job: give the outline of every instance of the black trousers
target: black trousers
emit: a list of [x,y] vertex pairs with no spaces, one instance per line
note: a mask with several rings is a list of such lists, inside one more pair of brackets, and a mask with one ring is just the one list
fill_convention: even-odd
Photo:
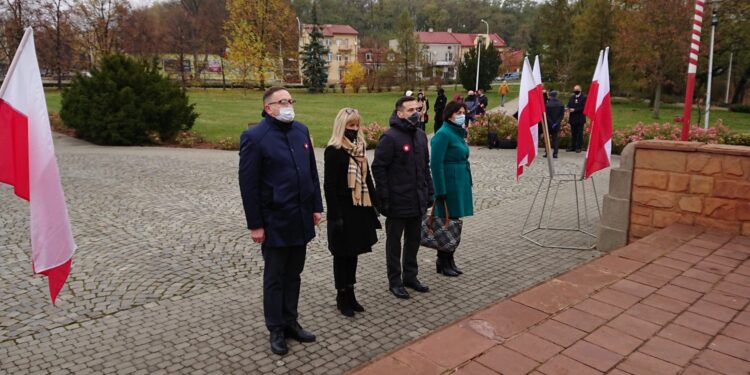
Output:
[[434,127],[434,131],[435,133],[439,130],[442,125],[443,121],[443,113],[442,111],[440,112],[435,112]]
[[264,315],[267,328],[271,331],[289,326],[297,321],[298,313],[297,311],[301,281],[301,274],[304,268],[306,253],[306,246],[278,247],[269,247],[262,244],[262,254],[264,259],[263,292]]
[[[421,241],[421,217],[414,217],[412,218],[386,218],[386,250],[388,278],[390,287],[403,286],[404,282],[409,282],[416,281],[418,271],[417,254]],[[402,234],[404,238],[403,255],[402,260],[402,249],[401,242]],[[402,263],[403,265],[403,275],[402,272]]]
[[352,286],[356,283],[356,273],[358,260],[358,256],[333,256],[333,267],[335,287],[338,290],[343,289],[347,287]]
[[583,132],[584,124],[571,124],[571,144],[570,149],[577,150],[582,149],[583,145]]
[[558,127],[556,130],[549,130],[551,146],[553,153],[554,156],[558,155],[558,137],[560,129],[558,125]]

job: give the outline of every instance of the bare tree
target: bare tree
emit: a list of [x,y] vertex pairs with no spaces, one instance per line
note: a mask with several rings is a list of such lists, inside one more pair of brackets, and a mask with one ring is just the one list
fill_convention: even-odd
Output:
[[127,0],[82,0],[76,4],[76,12],[78,16],[78,26],[81,30],[85,38],[92,65],[97,63],[102,56],[114,53],[120,50],[120,39],[123,22],[129,11],[130,7]]

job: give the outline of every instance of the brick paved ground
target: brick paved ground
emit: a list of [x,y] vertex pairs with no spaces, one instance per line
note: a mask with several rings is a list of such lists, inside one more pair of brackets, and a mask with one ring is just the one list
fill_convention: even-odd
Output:
[[714,232],[703,233],[703,229],[685,225],[674,225],[621,249],[472,315],[450,326],[358,370],[355,374],[378,374],[407,373],[431,374],[448,373],[457,368],[456,374],[641,374],[750,374],[750,238]]
[[[457,279],[444,278],[434,273],[434,251],[423,249],[419,256],[422,280],[434,290],[405,301],[395,299],[387,291],[383,241],[376,245],[373,253],[360,257],[358,296],[368,312],[349,320],[336,312],[330,257],[323,237],[316,238],[309,248],[300,301],[301,324],[319,335],[317,343],[304,345],[291,342],[290,354],[282,358],[271,354],[262,318],[261,287],[262,260],[258,248],[247,237],[237,181],[237,153],[211,150],[100,147],[56,135],[58,158],[78,250],[74,258],[73,271],[54,308],[49,303],[45,277],[30,275],[27,204],[13,196],[8,186],[0,186],[0,374],[49,373],[253,373],[330,374],[341,373],[505,297],[601,255],[597,252],[541,248],[517,237],[532,195],[546,170],[540,162],[516,184],[514,173],[515,150],[489,150],[472,148],[476,216],[466,219],[464,238],[456,258],[466,273]],[[578,171],[581,154],[561,153],[559,170]],[[561,195],[558,208],[572,207],[572,198]],[[607,174],[601,173],[596,183],[603,188],[607,185]],[[323,150],[317,150],[320,172]]]

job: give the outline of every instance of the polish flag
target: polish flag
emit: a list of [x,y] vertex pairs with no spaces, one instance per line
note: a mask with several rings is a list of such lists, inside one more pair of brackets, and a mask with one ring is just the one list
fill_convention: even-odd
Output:
[[595,111],[593,119],[594,126],[591,133],[584,174],[586,179],[594,173],[611,165],[611,150],[613,129],[612,120],[612,114],[610,96],[610,84],[608,64],[608,55],[609,49],[607,48],[603,54],[602,62],[598,77],[598,86]]
[[73,238],[57,165],[40,72],[37,61],[32,28],[27,28],[0,90],[0,182],[13,186],[16,196],[29,201],[33,273],[47,275],[52,303],[54,303],[70,272],[72,257],[76,247]]
[[[543,117],[544,113],[546,110],[543,93],[543,84],[541,76],[540,63],[538,55],[536,55],[534,65],[532,70],[533,78],[535,83],[536,99],[541,112],[540,122]],[[534,139],[534,144],[538,147],[538,137],[539,133],[538,132],[531,134]]]
[[586,117],[588,117],[592,122],[594,118],[596,101],[598,89],[598,76],[600,72],[601,68],[604,51],[600,51],[600,52],[594,75],[591,83],[583,112]]
[[532,69],[527,57],[525,57],[521,75],[521,79],[519,97],[517,151],[517,180],[523,172],[523,167],[531,165],[537,153],[538,147],[538,124],[542,118],[542,113],[543,109],[538,98],[537,87],[533,77]]

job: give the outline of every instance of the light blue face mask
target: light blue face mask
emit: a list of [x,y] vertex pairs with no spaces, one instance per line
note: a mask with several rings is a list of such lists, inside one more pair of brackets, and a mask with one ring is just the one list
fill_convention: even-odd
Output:
[[454,118],[456,119],[453,121],[456,125],[463,126],[465,122],[465,115],[458,115]]

